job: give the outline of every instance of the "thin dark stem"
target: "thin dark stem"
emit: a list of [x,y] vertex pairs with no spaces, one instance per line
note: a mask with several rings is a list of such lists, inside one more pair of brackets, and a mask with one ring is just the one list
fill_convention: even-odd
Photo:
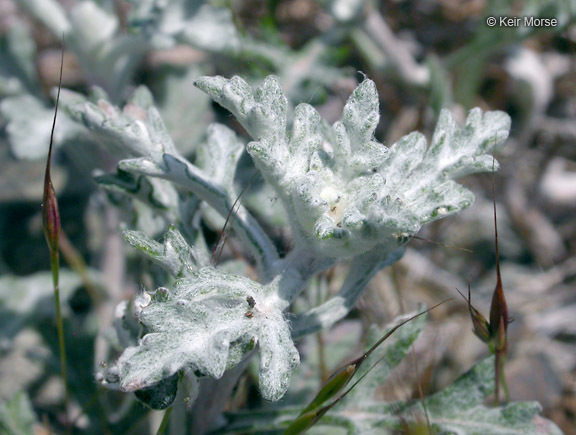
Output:
[[505,402],[510,402],[510,395],[505,374],[504,370],[506,357],[505,353],[496,351],[495,360],[495,405],[498,406],[500,405],[500,385],[502,386],[502,390],[504,393]]
[[494,348],[496,360],[495,363],[495,381],[496,385],[495,392],[496,396],[495,400],[498,405],[500,401],[500,385],[502,382],[502,387],[507,393],[507,388],[505,379],[504,367],[507,350],[507,329],[509,321],[508,311],[503,289],[500,267],[500,261],[498,239],[497,214],[495,187],[495,177],[493,172],[492,179],[492,189],[494,216],[495,238],[495,250],[497,274],[497,282],[492,299],[490,317],[490,327],[494,342]]
[[70,395],[69,392],[67,377],[67,358],[65,344],[63,323],[61,311],[59,281],[59,256],[58,251],[53,251],[50,256],[51,258],[51,267],[54,290],[54,297],[56,309],[56,317],[58,340],[60,359],[61,376],[65,389],[65,413],[67,432],[69,432],[70,428],[68,422],[67,412]]
[[388,338],[398,329],[407,323],[431,311],[441,305],[453,299],[449,298],[417,314],[406,319],[395,326],[390,330],[373,345],[361,358],[365,360]]
[[55,129],[62,83],[64,55],[64,43],[63,43],[60,67],[60,71],[57,95],[53,120],[50,137],[49,150],[46,167],[45,176],[45,193],[44,200],[46,209],[50,209],[50,215],[47,219],[47,224],[50,229],[47,229],[47,237],[50,254],[50,260],[54,291],[54,298],[56,309],[56,318],[61,375],[65,390],[65,396],[64,411],[66,431],[69,434],[71,430],[67,413],[70,400],[70,395],[67,378],[67,360],[64,333],[63,321],[61,311],[59,281],[59,250],[60,220],[56,198],[52,184],[50,171]]
[[[316,333],[317,338],[317,342],[319,363],[320,374],[322,385],[329,380],[330,376],[327,366],[326,358],[325,345],[323,331],[321,330]],[[321,289],[322,283],[322,275],[318,279],[319,281],[318,283],[317,300],[316,302],[319,306],[324,300]]]
[[494,401],[495,406],[499,406],[500,404],[500,386],[501,370],[502,366],[501,361],[501,357],[502,356],[497,353],[496,352],[495,359],[495,396]]
[[502,386],[502,388],[504,392],[505,400],[507,403],[510,402],[510,395],[504,370],[504,366],[506,357],[504,354],[502,357],[502,364],[501,379],[500,379]]
[[64,56],[64,39],[62,48],[58,87],[56,100],[55,109],[51,131],[50,138],[49,147],[49,151],[47,161],[45,176],[46,178],[50,178],[50,169],[51,159],[54,137],[54,133],[55,129],[59,103],[60,94],[62,83],[63,68]]
[[417,383],[419,395],[422,406],[424,410],[427,426],[430,433],[432,433],[431,428],[430,420],[428,411],[427,406],[424,399],[424,395],[421,383],[421,379],[417,359],[414,345],[412,342],[411,347],[417,379]]
[[239,201],[245,192],[251,185],[255,179],[258,174],[257,171],[251,178],[246,186],[245,186],[237,197],[229,211],[227,216],[222,230],[219,236],[216,244],[213,251],[212,256],[210,263],[214,265],[218,264],[226,241],[228,236],[227,227],[229,223],[231,223],[236,213],[235,212],[236,207]]
[[453,249],[469,253],[473,253],[473,251],[469,249],[455,246],[432,240],[417,236],[413,235],[412,238],[413,239],[426,242],[440,246],[447,248]]
[[[492,179],[492,190],[493,202],[494,216],[495,238],[495,254],[496,258],[497,278],[497,282],[500,286],[502,281],[501,278],[500,264],[499,249],[498,238],[497,215],[496,199],[495,186],[495,177],[493,172]],[[493,166],[495,160],[493,158]]]
[[322,330],[317,332],[317,344],[318,350],[319,366],[321,381],[323,384],[330,378],[327,367],[325,351],[325,344]]

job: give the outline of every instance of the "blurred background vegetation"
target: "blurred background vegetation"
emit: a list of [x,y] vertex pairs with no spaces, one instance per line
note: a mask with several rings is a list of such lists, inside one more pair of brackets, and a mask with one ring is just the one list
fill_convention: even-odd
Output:
[[[89,1],[69,0],[0,0],[0,373],[0,420],[19,414],[14,427],[45,434],[49,427],[61,428],[63,391],[58,375],[58,357],[49,258],[41,226],[42,181],[53,109],[52,89],[58,82],[62,33],[66,38],[63,87],[86,93],[97,84],[117,103],[123,103],[139,84],[149,87],[179,151],[193,159],[210,121],[224,122],[243,135],[242,127],[192,85],[198,75],[240,75],[255,84],[271,73],[278,76],[291,103],[309,102],[331,123],[339,118],[346,99],[365,74],[376,82],[380,98],[381,118],[376,137],[388,146],[415,129],[431,135],[440,109],[448,106],[462,122],[471,107],[506,111],[512,118],[512,135],[497,157],[502,166],[496,177],[503,280],[512,316],[507,374],[513,400],[538,400],[547,416],[569,434],[576,434],[576,219],[576,2],[572,0],[396,0],[384,1],[340,0]],[[115,192],[100,190],[93,180],[95,170],[113,171],[117,159],[101,151],[64,113],[57,126],[53,179],[59,198],[63,227],[69,241],[63,251],[62,289],[73,405],[68,412],[79,429],[88,428],[90,418],[102,419],[103,433],[147,433],[157,427],[160,417],[124,395],[103,391],[93,379],[98,365],[115,354],[111,337],[115,306],[134,295],[139,286],[158,286],[159,272],[125,246],[118,228],[143,228],[159,236],[164,228],[152,213]],[[429,225],[419,236],[445,245],[413,240],[401,261],[379,273],[351,316],[336,327],[300,342],[304,362],[293,379],[291,402],[297,403],[301,391],[314,390],[339,362],[354,355],[360,338],[371,323],[384,323],[421,302],[432,304],[465,289],[470,278],[475,305],[487,314],[495,279],[494,235],[490,176],[474,176],[464,181],[476,194],[476,204],[458,216]],[[465,302],[458,299],[431,313],[432,319],[413,350],[420,369],[417,377],[411,361],[405,361],[382,391],[384,397],[398,399],[418,397],[418,385],[427,394],[442,388],[487,353],[483,344],[473,336]],[[281,246],[291,246],[285,217],[271,191],[256,183],[244,199]],[[558,26],[537,28],[486,26],[488,16],[532,16],[557,18]],[[248,371],[230,402],[230,411],[258,406],[253,372]],[[316,304],[337,288],[345,263],[322,275],[317,286],[301,304]],[[252,175],[248,168],[236,181],[245,185]],[[208,240],[214,243],[218,232],[204,227]],[[224,255],[234,256],[233,244]]]

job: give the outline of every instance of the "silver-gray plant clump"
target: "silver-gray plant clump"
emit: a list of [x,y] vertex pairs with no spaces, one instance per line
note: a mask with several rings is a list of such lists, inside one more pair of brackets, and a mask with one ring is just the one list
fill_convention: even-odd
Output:
[[[282,259],[265,231],[247,209],[240,205],[231,226],[257,264],[260,282],[228,273],[209,265],[204,241],[196,232],[193,248],[175,227],[170,227],[162,245],[139,231],[127,231],[124,238],[177,279],[171,289],[162,288],[139,296],[136,302],[138,318],[148,332],[136,345],[127,347],[114,368],[98,376],[103,383],[128,391],[157,388],[183,369],[190,378],[207,375],[217,378],[237,363],[258,345],[260,356],[260,391],[267,400],[278,400],[286,393],[293,368],[300,362],[292,338],[324,328],[343,318],[353,307],[367,283],[377,271],[401,257],[404,244],[428,222],[454,214],[473,203],[473,194],[453,180],[459,176],[498,168],[489,153],[507,138],[511,119],[504,113],[472,110],[463,127],[458,126],[449,111],[443,110],[429,146],[421,133],[410,133],[388,149],[373,137],[379,118],[378,97],[374,83],[366,78],[348,99],[341,121],[329,126],[309,104],[297,105],[292,121],[288,119],[287,100],[276,78],[271,75],[254,91],[242,78],[202,77],[195,84],[234,114],[253,139],[245,148],[266,181],[274,188],[289,217],[295,248]],[[231,130],[222,125],[212,124],[196,165],[178,154],[147,91],[141,87],[122,111],[112,106],[97,91],[91,99],[68,92],[62,96],[69,116],[91,131],[102,145],[125,158],[119,164],[119,175],[98,177],[102,186],[148,202],[169,221],[184,222],[197,213],[208,219],[210,215],[198,205],[202,201],[225,218],[237,195],[233,180],[244,145]],[[306,287],[311,278],[344,258],[351,258],[352,264],[339,292],[325,303],[287,321],[286,309]],[[188,210],[177,204],[184,197],[190,206]]]

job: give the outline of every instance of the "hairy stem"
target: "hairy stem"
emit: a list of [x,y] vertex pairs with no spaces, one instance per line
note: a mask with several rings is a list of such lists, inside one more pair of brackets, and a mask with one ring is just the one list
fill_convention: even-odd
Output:
[[395,263],[403,254],[404,249],[397,249],[391,252],[380,246],[354,258],[349,268],[348,274],[339,292],[333,297],[323,304],[295,317],[293,321],[292,335],[294,338],[313,333],[319,330],[329,327],[346,316],[355,305],[365,288],[376,273],[384,267]]
[[332,267],[337,261],[337,259],[331,258],[323,258],[315,255],[315,253],[305,248],[296,248],[289,253],[285,258],[279,261],[274,265],[274,269],[276,276],[268,286],[270,292],[275,292],[280,300],[278,303],[281,309],[286,309],[307,286],[310,280],[319,273]]
[[230,400],[233,391],[240,377],[244,372],[248,366],[250,360],[255,353],[251,352],[239,364],[229,370],[219,379],[215,379],[207,377],[201,380],[200,393],[197,401],[190,416],[192,435],[202,435],[210,431],[215,423],[218,416],[224,411]]

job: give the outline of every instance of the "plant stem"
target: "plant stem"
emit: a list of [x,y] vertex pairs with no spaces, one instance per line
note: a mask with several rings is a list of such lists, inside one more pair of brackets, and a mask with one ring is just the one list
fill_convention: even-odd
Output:
[[325,344],[322,329],[316,333],[317,341],[319,368],[321,381],[323,384],[327,382],[330,376],[330,374],[327,367],[325,349]]
[[61,375],[65,390],[65,422],[68,433],[70,430],[67,413],[69,401],[69,391],[67,377],[67,361],[65,344],[63,322],[61,311],[59,283],[59,255],[58,250],[51,250],[50,256],[51,260],[51,268],[54,291],[54,297],[56,309],[56,318],[60,361]]
[[268,291],[272,294],[276,294],[278,298],[278,307],[283,310],[287,308],[306,287],[311,279],[319,273],[330,268],[336,263],[336,259],[332,258],[317,258],[314,253],[305,248],[295,248],[284,258],[278,261],[274,266],[275,277],[267,286]]
[[500,380],[504,393],[505,401],[506,403],[510,402],[510,393],[508,387],[504,369],[506,357],[504,356],[503,355],[501,362],[501,370],[500,375],[501,379]]
[[163,417],[160,425],[157,431],[156,435],[161,435],[165,434],[165,432],[169,423],[170,417],[173,408],[172,406],[167,409],[166,410]]
[[297,338],[327,328],[346,316],[354,307],[366,286],[377,272],[386,266],[395,263],[404,254],[404,249],[387,250],[384,246],[377,246],[376,248],[361,255],[354,257],[349,268],[348,274],[341,288],[338,293],[322,304],[306,312],[293,317],[292,322],[292,337]]

